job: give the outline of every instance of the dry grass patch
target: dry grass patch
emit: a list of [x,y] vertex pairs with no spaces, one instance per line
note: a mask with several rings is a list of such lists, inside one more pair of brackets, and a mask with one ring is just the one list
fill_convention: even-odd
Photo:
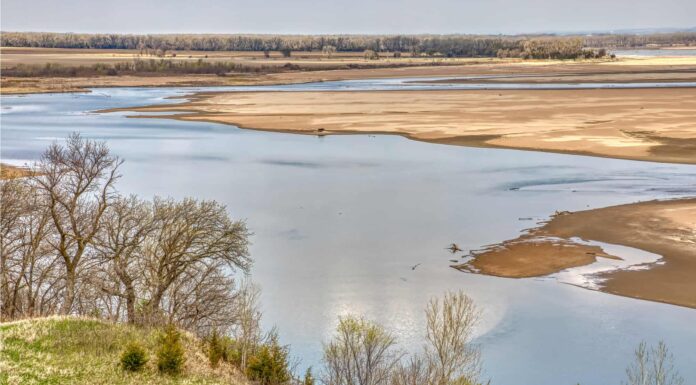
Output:
[[[133,384],[246,384],[245,380],[228,365],[221,365],[216,369],[211,369],[202,348],[202,342],[190,334],[183,334],[183,341],[186,353],[186,366],[181,376],[160,375],[157,370],[154,356],[157,344],[157,330],[140,328],[135,326],[92,319],[67,317],[51,317],[0,324],[0,385],[94,384],[124,385]],[[138,341],[146,350],[151,359],[142,371],[135,373],[126,372],[119,367],[119,356],[129,341]]]

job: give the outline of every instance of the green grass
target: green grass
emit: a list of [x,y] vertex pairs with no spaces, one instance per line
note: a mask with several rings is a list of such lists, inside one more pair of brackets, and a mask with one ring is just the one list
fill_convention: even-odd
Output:
[[[161,375],[157,372],[155,352],[157,343],[157,331],[118,323],[111,323],[92,319],[51,317],[0,324],[0,385],[105,384],[119,385],[124,384],[212,384],[241,385],[246,383],[232,368],[223,366],[215,370],[211,369],[203,352],[200,341],[190,335],[185,335],[186,362],[183,374],[175,377]],[[144,369],[137,373],[128,373],[119,368],[119,356],[126,344],[134,339],[146,348],[150,360]]]

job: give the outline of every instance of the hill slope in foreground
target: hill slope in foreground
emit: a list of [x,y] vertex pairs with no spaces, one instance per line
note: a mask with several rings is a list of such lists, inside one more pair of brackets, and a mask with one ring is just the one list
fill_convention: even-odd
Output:
[[[186,352],[186,362],[183,374],[175,377],[159,374],[156,369],[155,354],[157,342],[157,330],[145,329],[129,325],[91,319],[56,317],[0,323],[0,385],[31,384],[209,384],[244,385],[245,381],[229,367],[221,367],[215,370],[211,369],[201,347],[201,341],[190,335],[184,335],[184,345]],[[126,344],[134,340],[140,342],[147,350],[150,359],[145,369],[138,373],[128,373],[119,368],[119,357]]]

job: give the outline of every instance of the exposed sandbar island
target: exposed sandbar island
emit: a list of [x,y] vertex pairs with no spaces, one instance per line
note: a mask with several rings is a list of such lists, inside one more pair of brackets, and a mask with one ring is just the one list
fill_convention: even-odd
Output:
[[696,164],[696,88],[641,88],[633,89],[534,90],[363,91],[339,92],[238,92],[197,94],[187,103],[124,109],[143,112],[173,112],[170,117],[183,120],[218,122],[253,129],[310,134],[381,133],[402,135],[414,139],[449,144],[532,150],[661,162]]
[[594,262],[597,256],[616,258],[605,254],[600,248],[572,242],[571,237],[632,247],[663,256],[659,264],[653,264],[642,270],[616,270],[599,275],[605,280],[599,290],[609,293],[696,308],[696,198],[665,201],[650,201],[557,215],[541,227],[532,230],[516,239],[503,242],[477,254],[472,261],[455,267],[463,270],[504,277],[516,278],[548,275],[566,268],[584,265]]

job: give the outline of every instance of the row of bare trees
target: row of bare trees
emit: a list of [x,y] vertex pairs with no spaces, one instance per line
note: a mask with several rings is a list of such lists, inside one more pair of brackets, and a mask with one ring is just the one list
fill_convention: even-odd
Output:
[[234,280],[234,271],[248,272],[251,264],[247,249],[249,235],[244,222],[230,220],[224,206],[214,201],[202,201],[190,198],[179,200],[157,197],[150,201],[118,194],[114,187],[120,176],[118,171],[122,161],[112,154],[104,143],[84,139],[78,134],[72,134],[64,144],[53,143],[32,168],[30,177],[5,180],[1,183],[0,242],[0,317],[5,320],[54,314],[90,315],[136,323],[151,324],[171,322],[190,330],[204,332],[212,327],[227,328],[238,323],[240,284]]
[[334,338],[324,346],[324,370],[322,379],[325,384],[340,385],[480,385],[481,363],[480,347],[473,342],[473,336],[480,314],[472,299],[460,291],[446,293],[442,299],[434,298],[430,301],[426,309],[426,333],[423,351],[409,356],[397,348],[397,337],[380,325],[361,318],[351,317],[340,318]]
[[[462,292],[446,292],[442,299],[432,298],[426,308],[426,330],[424,347],[420,353],[408,355],[397,347],[397,339],[395,335],[379,324],[354,316],[341,318],[333,338],[324,345],[322,383],[329,385],[482,385],[480,346],[474,342],[474,332],[480,318],[480,313],[472,299]],[[682,385],[686,382],[674,365],[674,357],[663,341],[649,348],[643,341],[635,350],[633,359],[627,368],[625,385]]]

